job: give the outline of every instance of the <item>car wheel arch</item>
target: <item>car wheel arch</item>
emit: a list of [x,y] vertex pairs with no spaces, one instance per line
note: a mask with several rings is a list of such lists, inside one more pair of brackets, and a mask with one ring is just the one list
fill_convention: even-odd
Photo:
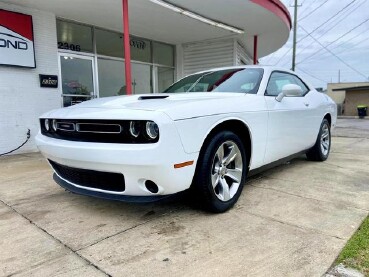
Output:
[[323,119],[327,119],[329,123],[330,126],[332,126],[332,117],[330,113],[326,113]]
[[249,170],[251,164],[252,158],[253,149],[252,144],[253,140],[252,139],[252,133],[250,128],[248,124],[242,120],[237,118],[228,118],[214,124],[209,130],[205,136],[203,143],[200,150],[200,155],[204,149],[208,142],[213,136],[221,131],[227,130],[235,133],[241,140],[244,144],[246,151],[247,161]]

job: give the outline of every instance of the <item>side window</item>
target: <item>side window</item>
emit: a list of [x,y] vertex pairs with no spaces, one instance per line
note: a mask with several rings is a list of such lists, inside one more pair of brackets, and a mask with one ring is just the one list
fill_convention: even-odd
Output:
[[293,75],[288,73],[278,72],[273,72],[270,77],[266,92],[267,97],[268,96],[278,96],[280,92],[281,93],[284,86],[290,84],[292,84],[299,85],[302,89],[305,95],[309,90],[303,82],[297,77]]
[[299,85],[301,88],[303,92],[303,96],[304,95],[309,92],[309,88],[301,81],[301,79],[296,76],[293,76],[295,80],[295,84]]

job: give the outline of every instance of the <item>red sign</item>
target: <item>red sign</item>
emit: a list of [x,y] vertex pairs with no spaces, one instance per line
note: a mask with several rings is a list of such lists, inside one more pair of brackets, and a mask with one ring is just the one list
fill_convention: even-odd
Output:
[[32,16],[24,14],[3,10],[0,9],[0,65],[9,65],[34,68],[36,67],[34,49],[34,42],[33,29]]

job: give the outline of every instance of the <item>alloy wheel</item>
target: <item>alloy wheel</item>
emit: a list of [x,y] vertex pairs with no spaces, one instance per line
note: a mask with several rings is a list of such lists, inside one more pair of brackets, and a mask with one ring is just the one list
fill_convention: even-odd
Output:
[[330,138],[329,127],[327,123],[325,123],[322,127],[322,131],[320,140],[321,144],[321,150],[323,155],[326,156],[328,155],[330,144]]
[[212,165],[211,176],[211,180],[213,189],[215,194],[219,200],[224,201],[228,201],[233,198],[241,184],[243,169],[243,163],[241,153],[239,148],[235,142],[231,141],[226,141],[220,145],[214,156]]

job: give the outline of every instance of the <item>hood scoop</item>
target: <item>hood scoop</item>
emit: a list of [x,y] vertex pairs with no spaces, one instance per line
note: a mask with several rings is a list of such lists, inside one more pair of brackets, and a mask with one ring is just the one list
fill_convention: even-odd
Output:
[[167,95],[158,95],[156,96],[141,96],[137,99],[140,100],[147,100],[160,99],[164,99],[170,97]]

